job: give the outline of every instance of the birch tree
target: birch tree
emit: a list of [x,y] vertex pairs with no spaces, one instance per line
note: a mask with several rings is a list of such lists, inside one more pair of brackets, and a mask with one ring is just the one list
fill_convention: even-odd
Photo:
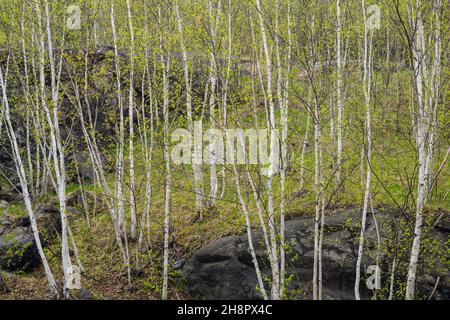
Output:
[[[227,28],[228,35],[227,44],[227,62],[226,73],[224,77],[224,82],[222,90],[223,90],[222,97],[222,123],[224,128],[227,128],[228,118],[227,104],[228,102],[228,94],[229,82],[231,74],[231,65],[232,61],[231,59],[233,38],[232,33],[232,1],[228,0]],[[222,166],[222,189],[220,197],[222,199],[224,198],[226,185],[226,173],[225,166]]]
[[366,108],[365,126],[366,140],[365,161],[366,159],[366,173],[364,193],[364,200],[362,212],[360,237],[359,240],[358,253],[356,265],[355,288],[355,299],[360,301],[360,294],[359,290],[361,274],[361,265],[363,254],[365,236],[367,215],[370,197],[371,171],[372,136],[371,135],[371,111],[370,107],[371,99],[371,87],[372,65],[372,32],[369,28],[366,13],[365,0],[362,0],[362,5],[364,24],[364,43],[363,80],[364,96]]
[[[144,155],[146,167],[146,174],[145,179],[146,183],[145,190],[145,206],[144,211],[141,217],[140,230],[138,243],[141,247],[144,236],[144,229],[149,233],[150,223],[150,217],[152,190],[152,158],[154,143],[154,100],[156,105],[158,100],[154,98],[153,94],[154,90],[152,84],[150,65],[150,55],[148,43],[146,40],[145,44],[145,69],[143,73],[142,88],[142,102],[141,111],[142,113],[141,140],[144,146]],[[145,79],[148,78],[148,84],[150,123],[150,137],[148,137],[147,131],[148,131],[146,118],[145,87]],[[147,8],[145,6],[145,36],[148,40],[149,32],[148,24],[149,24]],[[156,58],[154,64],[156,67]]]
[[269,118],[268,127],[271,131],[270,142],[270,161],[271,167],[268,174],[266,185],[268,201],[267,203],[267,207],[269,223],[269,230],[272,252],[271,252],[273,261],[272,268],[272,281],[273,281],[271,293],[272,299],[276,300],[280,299],[280,278],[279,263],[277,251],[277,243],[274,217],[273,198],[273,192],[272,187],[273,179],[272,174],[273,166],[278,159],[275,159],[275,152],[274,148],[276,138],[277,140],[276,131],[275,113],[273,97],[272,80],[272,61],[267,40],[265,22],[262,13],[261,1],[257,0],[256,3],[260,27],[261,37],[263,49],[266,61],[266,78],[267,82],[266,86],[267,100]]
[[336,175],[337,185],[339,185],[341,181],[342,150],[343,150],[342,136],[343,132],[343,113],[342,90],[342,74],[341,51],[341,16],[340,11],[341,5],[340,0],[336,0],[336,54],[337,76],[337,164]]
[[434,11],[436,16],[436,24],[434,32],[434,39],[435,43],[434,50],[434,61],[431,68],[431,77],[427,63],[429,60],[429,50],[426,40],[423,12],[421,0],[417,0],[414,6],[412,4],[409,6],[410,22],[412,26],[416,26],[411,42],[411,49],[414,85],[417,107],[417,118],[415,123],[418,160],[418,179],[414,236],[408,270],[407,285],[405,295],[406,300],[411,300],[415,298],[416,277],[418,265],[422,234],[423,218],[423,212],[424,206],[427,200],[430,176],[432,171],[432,156],[434,144],[434,126],[436,123],[436,111],[439,100],[439,84],[441,51],[440,28],[440,11],[441,1],[438,0],[433,2]]
[[120,229],[122,229],[125,215],[124,190],[124,153],[125,133],[122,96],[121,71],[119,62],[118,39],[116,31],[115,14],[115,4],[114,0],[111,0],[110,15],[110,20],[114,46],[114,57],[116,76],[116,88],[118,111],[119,109],[118,147],[116,159],[116,194],[118,213],[117,222]]
[[[43,250],[35,215],[32,204],[30,194],[28,187],[28,182],[25,169],[25,165],[23,161],[13,125],[11,120],[9,102],[7,94],[7,81],[3,74],[2,68],[0,66],[0,84],[2,91],[2,115],[4,115],[4,120],[6,124],[6,129],[10,143],[12,148],[14,161],[22,191],[22,197],[29,217],[34,239],[40,258],[42,262],[51,294],[58,299],[61,297],[62,293],[56,282],[46,256]],[[8,75],[6,71],[4,75]]]
[[[188,62],[187,53],[185,46],[183,30],[183,23],[178,4],[178,0],[174,0],[174,9],[178,28],[180,45],[181,52],[182,56],[184,76],[186,95],[186,103],[188,126],[188,130],[193,133],[193,126],[192,103],[192,91],[189,73],[189,66]],[[203,197],[204,193],[203,188],[203,181],[201,167],[202,159],[201,153],[194,151],[192,160],[194,172],[194,190],[196,202],[196,208],[202,216],[203,204],[204,200]]]
[[130,204],[131,226],[131,236],[134,240],[136,237],[137,222],[136,217],[135,181],[134,148],[134,94],[134,62],[135,58],[134,35],[133,23],[130,2],[130,0],[126,1],[128,21],[130,36],[130,54],[129,97],[129,157],[129,165],[130,197]]
[[[59,66],[56,65],[53,47],[53,43],[51,27],[51,20],[48,1],[44,0],[45,20],[45,27],[47,38],[47,47],[45,44],[42,19],[41,6],[38,0],[36,0],[36,11],[38,15],[38,24],[40,36],[40,73],[41,95],[41,104],[44,110],[50,134],[51,156],[53,163],[53,168],[56,179],[56,183],[61,219],[61,253],[64,276],[63,298],[69,298],[69,292],[67,286],[71,278],[72,263],[69,251],[68,232],[69,226],[66,211],[66,182],[65,159],[64,150],[59,126],[59,117],[58,112],[60,104],[59,93],[61,71],[62,69],[62,54],[60,57]],[[51,92],[51,106],[49,107],[47,103],[45,85],[45,57],[44,55],[47,48],[50,70]]]
[[[164,150],[165,172],[165,181],[164,186],[165,190],[164,213],[164,241],[163,264],[163,275],[162,298],[165,301],[168,297],[168,288],[169,266],[169,249],[170,227],[170,205],[171,183],[171,172],[169,148],[169,100],[170,98],[169,93],[170,85],[169,81],[170,63],[170,56],[165,57],[164,54],[165,50],[162,29],[160,29],[160,57],[161,65],[163,68],[163,108],[164,130]],[[178,22],[179,20],[178,4],[176,0],[175,1],[175,9]],[[161,26],[161,6],[158,9],[158,15],[159,23]],[[187,65],[185,65],[185,76],[187,69]]]
[[[210,73],[209,80],[211,88],[210,90],[209,109],[209,116],[210,126],[213,130],[216,126],[216,122],[217,120],[215,115],[216,95],[216,89],[218,73],[216,59],[216,41],[221,11],[221,0],[217,1],[216,15],[213,14],[213,5],[211,0],[210,0],[208,5],[209,7],[209,14],[211,22],[210,32],[211,36],[210,47]],[[210,194],[209,205],[213,206],[217,197],[218,189],[219,188],[218,183],[216,163],[218,163],[217,155],[214,152],[212,142],[210,145],[210,158],[211,162],[210,169]]]

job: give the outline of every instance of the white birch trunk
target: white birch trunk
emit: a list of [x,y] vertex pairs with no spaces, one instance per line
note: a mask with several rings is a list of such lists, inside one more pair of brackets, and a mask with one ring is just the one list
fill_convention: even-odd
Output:
[[[255,252],[253,243],[251,226],[250,215],[247,207],[243,198],[241,190],[239,174],[235,163],[234,161],[232,165],[233,171],[235,177],[236,189],[240,204],[243,210],[244,215],[246,224],[247,237],[249,246],[249,250],[252,257],[252,261],[254,266],[258,282],[259,289],[265,301],[269,298],[265,289],[263,278]],[[263,232],[265,236],[266,246],[268,246],[269,242],[267,236],[267,232],[263,230],[265,230],[265,224],[262,222]],[[239,137],[241,145],[245,141],[240,131]],[[227,140],[229,138],[228,130],[226,131]],[[251,178],[252,186],[254,186]]]
[[111,0],[110,18],[111,22],[111,28],[113,36],[115,63],[116,79],[117,93],[117,97],[119,112],[119,139],[116,163],[116,197],[118,214],[117,221],[119,229],[123,229],[125,211],[124,198],[124,188],[123,184],[124,174],[124,145],[125,141],[124,134],[125,129],[124,126],[124,121],[122,99],[121,74],[119,63],[118,42],[115,23],[115,13],[114,0]]
[[[224,128],[227,128],[228,117],[227,110],[228,88],[231,70],[231,64],[232,42],[232,25],[231,8],[232,8],[231,4],[231,0],[228,0],[228,44],[227,63],[227,67],[223,92],[222,104],[223,114],[223,122],[222,124]],[[224,199],[226,184],[226,173],[225,166],[222,166],[222,189],[220,198]]]
[[0,67],[0,84],[2,91],[3,102],[2,115],[4,115],[8,135],[12,148],[14,161],[22,190],[22,196],[28,213],[33,234],[37,249],[44,268],[51,293],[58,299],[61,297],[61,293],[58,287],[45,255],[39,235],[39,232],[32,205],[30,195],[28,188],[28,183],[23,162],[15,133],[10,116],[10,110],[6,87],[6,79],[4,79],[2,70]]
[[[170,228],[170,203],[171,181],[171,171],[169,149],[169,83],[170,61],[170,57],[164,58],[163,53],[163,37],[161,32],[160,35],[160,49],[161,53],[160,57],[163,70],[163,107],[164,129],[164,155],[166,175],[165,180],[165,191],[164,214],[164,236],[163,269],[163,275],[162,298],[165,301],[168,297],[168,288],[169,266],[169,250]],[[175,2],[177,19],[179,23],[179,28],[181,22],[179,18],[178,5],[176,0]],[[158,12],[158,19],[161,19],[161,6]],[[185,76],[187,71],[187,60],[185,60]],[[188,84],[190,79],[186,78]],[[184,56],[186,53],[183,48]],[[187,112],[191,112],[190,108]],[[190,117],[192,120],[192,115]]]
[[56,177],[56,182],[55,186],[57,190],[61,220],[61,253],[64,278],[63,298],[69,298],[68,284],[71,280],[72,264],[69,251],[68,232],[69,227],[66,212],[66,186],[65,157],[59,129],[59,117],[58,113],[59,105],[59,89],[62,64],[62,53],[58,70],[55,62],[50,21],[49,3],[45,0],[44,5],[45,14],[48,54],[50,69],[51,91],[51,109],[48,107],[45,95],[45,77],[44,70],[45,60],[44,53],[46,49],[42,27],[42,17],[40,5],[36,0],[36,9],[38,16],[41,46],[39,51],[41,63],[40,70],[41,92],[41,101],[49,127],[51,147],[51,154],[53,162],[53,170]]
[[129,89],[129,157],[129,170],[130,178],[129,176],[130,190],[130,205],[131,227],[131,238],[135,240],[136,236],[137,223],[136,214],[135,183],[134,147],[134,99],[133,95],[134,89],[134,49],[134,33],[131,10],[130,1],[131,0],[127,0],[126,3],[129,28],[130,36],[130,71],[129,82],[130,80]]
[[[211,90],[210,94],[209,107],[210,127],[215,129],[216,125],[216,121],[218,121],[215,116],[216,92],[216,87],[218,74],[215,53],[218,24],[220,16],[221,8],[221,1],[219,0],[217,4],[217,9],[213,24],[210,29],[211,29],[211,33],[210,64],[210,80]],[[210,157],[211,161],[210,170],[210,192],[209,205],[213,206],[217,197],[218,190],[219,186],[218,187],[217,169],[215,163],[218,163],[217,155],[214,154],[214,148],[213,144],[210,144]],[[213,17],[212,10],[213,6],[211,0],[209,0],[209,6],[210,18],[212,21]]]
[[371,112],[370,108],[371,92],[371,63],[372,59],[371,55],[372,47],[372,34],[369,34],[369,30],[366,21],[366,15],[365,0],[362,0],[362,6],[364,22],[364,59],[363,64],[364,68],[363,81],[364,93],[366,108],[366,115],[365,124],[367,145],[366,156],[366,176],[364,192],[364,200],[362,213],[360,237],[359,241],[358,252],[356,267],[355,285],[354,289],[355,293],[355,299],[360,301],[360,292],[359,292],[361,273],[361,265],[363,254],[365,235],[367,214],[369,202],[371,177],[371,151],[372,147],[371,136]]
[[[184,75],[186,94],[186,104],[188,120],[188,129],[193,135],[193,127],[192,104],[192,93],[190,80],[189,75],[189,70],[187,54],[184,41],[182,19],[179,11],[178,0],[174,0],[174,6],[179,34],[180,40],[180,45],[182,53]],[[201,167],[201,163],[202,161],[201,156],[194,152],[192,161],[193,165],[194,173],[194,190],[196,202],[196,208],[198,212],[202,215],[204,198],[203,197],[204,194],[203,189],[203,181]]]
[[426,195],[427,177],[425,168],[427,156],[426,142],[427,134],[426,122],[427,122],[424,102],[423,77],[423,68],[422,66],[425,52],[422,52],[424,39],[424,28],[422,18],[421,5],[421,1],[417,0],[416,4],[417,24],[417,28],[412,49],[414,58],[413,61],[415,88],[416,92],[418,116],[417,117],[417,139],[418,161],[418,184],[416,204],[416,213],[413,244],[412,244],[410,260],[408,270],[407,285],[405,295],[406,300],[411,300],[415,298],[416,275],[419,258],[422,231],[423,217],[423,209]]
[[343,113],[342,90],[342,77],[341,54],[341,29],[340,6],[340,0],[336,0],[336,53],[337,75],[337,169],[336,174],[337,186],[339,186],[341,179],[341,173],[343,142],[342,143],[343,128]]
[[315,160],[314,179],[315,205],[314,232],[314,240],[313,283],[313,299],[316,300],[320,299],[319,291],[321,291],[319,281],[319,262],[320,254],[319,256],[320,248],[319,250],[320,240],[320,232],[321,208],[321,197],[322,197],[320,184],[321,178],[321,173],[322,169],[320,165],[321,163],[319,157],[320,157],[321,143],[320,115],[319,104],[316,97],[314,100],[315,107],[314,110],[314,156]]
[[[279,160],[274,158],[275,156],[275,151],[273,147],[275,145],[275,139],[279,139],[278,138],[275,132],[276,127],[272,88],[272,62],[267,40],[265,22],[262,13],[261,1],[257,0],[256,3],[260,25],[262,43],[266,60],[266,72],[267,86],[266,90],[269,109],[269,129],[271,133],[270,143],[271,147],[270,154],[270,164],[271,168]],[[272,266],[272,286],[271,295],[272,299],[276,300],[280,299],[280,293],[279,262],[277,251],[276,231],[274,218],[273,197],[273,192],[272,187],[273,181],[272,172],[269,172],[266,184],[268,201],[267,205],[269,224],[269,229],[272,251],[272,258],[274,262]]]

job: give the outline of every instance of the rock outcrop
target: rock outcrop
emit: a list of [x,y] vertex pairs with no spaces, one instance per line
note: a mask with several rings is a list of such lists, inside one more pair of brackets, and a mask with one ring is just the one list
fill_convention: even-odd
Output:
[[[188,289],[193,297],[204,299],[262,299],[257,289],[257,281],[246,235],[225,237],[208,244],[195,252],[185,264],[182,272]],[[358,246],[360,225],[359,210],[354,209],[327,216],[324,229],[323,244],[323,299],[354,299],[355,268]],[[373,292],[366,287],[366,280],[370,275],[365,273],[369,265],[375,265],[378,258],[381,275],[382,290],[377,293],[386,295],[388,291],[394,250],[394,240],[404,249],[404,253],[396,252],[399,258],[396,274],[399,281],[405,280],[410,247],[410,236],[407,225],[404,229],[393,227],[401,225],[402,217],[392,211],[376,211],[374,215],[368,215],[365,249],[361,271],[361,295],[363,299],[371,299]],[[286,221],[287,265],[287,293],[289,298],[308,299],[312,298],[312,284],[314,244],[313,218],[308,217]],[[449,215],[445,214],[438,223],[431,224],[425,236],[419,271],[419,293],[426,298],[432,293],[437,281],[439,282],[433,294],[433,299],[450,299],[450,277],[448,273]],[[253,241],[260,267],[265,275],[270,278],[270,265],[267,258],[262,232],[258,230],[253,232]],[[380,250],[378,250],[377,233],[380,237]],[[266,282],[265,288],[270,290],[270,284]],[[426,252],[432,252],[431,256],[427,256]],[[399,230],[395,237],[395,230]]]

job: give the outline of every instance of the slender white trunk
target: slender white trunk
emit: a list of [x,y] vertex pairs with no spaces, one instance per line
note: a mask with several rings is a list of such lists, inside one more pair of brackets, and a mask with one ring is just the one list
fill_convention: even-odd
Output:
[[278,161],[275,157],[275,152],[274,147],[276,144],[274,139],[278,139],[275,129],[276,127],[272,85],[272,64],[271,55],[269,50],[264,19],[262,15],[262,10],[261,1],[257,0],[256,3],[259,20],[263,48],[266,59],[266,74],[267,86],[266,90],[269,109],[269,130],[271,131],[270,144],[270,164],[271,168],[266,180],[267,194],[268,200],[267,207],[269,223],[269,231],[271,243],[273,260],[274,262],[272,268],[272,286],[271,295],[272,299],[276,300],[280,299],[280,285],[279,270],[276,233],[273,203],[273,175],[272,168]]
[[122,99],[121,73],[119,64],[118,41],[115,23],[115,13],[114,0],[111,0],[110,18],[111,22],[111,28],[113,36],[114,48],[116,79],[116,89],[119,114],[119,138],[116,163],[116,196],[118,215],[117,221],[119,229],[123,229],[125,211],[124,198],[124,188],[123,184],[124,174],[124,130],[125,132]]
[[397,259],[395,255],[392,263],[390,279],[389,292],[388,300],[392,300],[393,299],[394,291],[395,278]]
[[[186,103],[188,122],[188,130],[193,134],[192,98],[192,90],[189,75],[189,69],[187,55],[184,40],[182,19],[179,11],[178,0],[174,0],[174,6],[179,34],[180,41],[180,45],[182,53],[184,75],[186,94]],[[204,199],[203,198],[204,193],[203,190],[203,181],[201,167],[202,159],[198,152],[194,152],[192,161],[193,165],[194,173],[194,190],[196,202],[196,210],[202,214],[203,206]]]
[[278,84],[277,89],[281,118],[281,125],[282,129],[281,140],[281,171],[280,169],[281,179],[280,183],[281,185],[280,216],[280,297],[282,298],[284,293],[285,267],[285,241],[284,237],[285,221],[285,185],[288,162],[288,149],[287,145],[288,129],[289,85],[289,80],[291,52],[290,10],[290,2],[287,3],[287,36],[288,44],[286,61],[285,62],[286,66],[284,80],[282,74],[282,69],[280,56],[279,41],[278,16],[279,4],[277,0],[276,9],[277,9],[276,20],[276,51],[278,75]]
[[[310,47],[310,68],[312,68],[312,73],[310,76],[310,83],[314,101],[314,111],[311,110],[310,105],[308,107],[314,122],[314,183],[315,205],[314,230],[314,243],[313,266],[313,299],[317,300],[321,299],[322,289],[321,277],[322,271],[319,269],[322,267],[321,256],[321,230],[320,226],[322,221],[322,199],[323,195],[322,184],[322,171],[323,171],[321,158],[322,140],[320,105],[316,91],[314,80],[315,76],[315,64],[320,65],[316,58],[314,51],[314,44],[311,40]],[[315,17],[313,15],[312,20],[312,31],[314,31],[314,21]],[[311,39],[315,36],[311,33]]]
[[[269,298],[265,289],[263,278],[256,255],[253,243],[251,225],[250,214],[243,198],[241,190],[239,174],[237,170],[237,165],[233,162],[232,166],[235,178],[236,188],[237,194],[244,214],[246,225],[247,236],[249,247],[250,253],[252,257],[252,261],[254,266],[258,282],[259,289],[265,301]],[[263,231],[265,236],[266,246],[268,245],[267,233],[265,230],[265,225],[266,224],[262,223]],[[240,130],[239,136],[239,140],[241,144],[245,143],[244,138]],[[228,131],[226,131],[227,139],[229,139]],[[251,180],[253,186],[252,180]]]
[[354,291],[355,291],[355,299],[360,301],[360,292],[359,292],[361,273],[361,265],[363,254],[365,235],[367,214],[369,202],[371,177],[371,154],[372,150],[371,133],[371,113],[370,109],[371,87],[372,44],[372,35],[369,31],[366,21],[366,14],[365,1],[362,0],[362,6],[364,22],[364,59],[363,64],[364,68],[363,81],[364,93],[366,108],[366,115],[365,124],[367,149],[366,152],[366,176],[364,194],[364,200],[362,213],[360,237],[359,241],[357,261],[356,264],[356,271]]
[[127,12],[130,36],[130,56],[129,97],[129,166],[129,170],[130,178],[129,176],[130,186],[130,205],[131,227],[131,234],[132,240],[136,238],[136,232],[137,227],[136,212],[135,185],[135,176],[134,153],[134,96],[133,98],[134,86],[134,33],[131,10],[130,0],[126,1],[127,8]]
[[309,140],[309,136],[311,115],[311,100],[312,92],[311,94],[311,89],[310,87],[308,94],[308,102],[307,119],[306,126],[302,147],[300,158],[300,189],[301,191],[304,187],[304,173],[305,169],[304,160]]
[[[227,110],[228,88],[231,70],[231,64],[232,42],[232,33],[231,0],[228,0],[228,43],[227,66],[225,79],[225,82],[223,86],[223,97],[222,101],[223,115],[223,127],[225,128],[227,127],[228,117]],[[226,173],[225,166],[222,166],[222,186],[221,196],[222,200],[225,194],[226,182]]]
[[168,295],[169,250],[170,224],[170,194],[171,190],[170,186],[171,182],[171,173],[169,153],[169,136],[169,118],[168,116],[169,112],[168,108],[169,98],[169,90],[168,77],[170,65],[170,62],[167,62],[167,69],[165,72],[163,83],[164,87],[164,101],[163,105],[164,123],[164,154],[166,175],[165,186],[164,220],[164,252],[163,275],[163,285],[162,298],[163,300],[167,299]]
[[58,287],[45,255],[39,235],[39,232],[28,188],[28,183],[22,158],[14,129],[11,121],[9,104],[6,87],[6,80],[3,76],[3,72],[0,66],[0,84],[2,91],[2,99],[3,103],[2,114],[4,116],[6,123],[6,128],[13,152],[13,156],[22,191],[22,196],[28,213],[33,234],[37,249],[44,268],[51,293],[57,298],[61,297]]
[[[210,61],[210,80],[211,90],[210,94],[209,107],[210,127],[215,129],[217,120],[215,116],[216,92],[216,86],[218,74],[216,60],[215,52],[218,24],[220,16],[221,8],[221,1],[219,0],[217,4],[217,10],[214,22],[211,27],[211,36]],[[211,149],[210,152],[211,165],[210,166],[210,194],[209,205],[213,206],[217,197],[218,190],[218,186],[217,169],[215,163],[218,163],[217,155],[214,154],[214,148],[213,144],[210,144]],[[209,1],[209,7],[210,17],[211,21],[213,18],[212,10],[213,6],[211,1]]]
[[[66,212],[66,186],[65,157],[59,127],[59,117],[58,113],[59,107],[59,92],[60,78],[62,67],[62,52],[61,55],[58,70],[55,61],[52,36],[50,21],[49,5],[47,0],[44,0],[45,20],[45,28],[47,36],[47,46],[45,46],[44,34],[42,28],[42,17],[40,3],[36,0],[36,11],[38,14],[38,21],[40,36],[41,46],[39,51],[41,63],[40,70],[41,92],[41,102],[44,109],[47,122],[49,127],[51,147],[51,154],[53,162],[53,170],[56,177],[56,186],[59,201],[59,205],[61,220],[61,253],[64,276],[63,298],[69,298],[69,292],[67,286],[70,279],[72,264],[69,251],[68,232],[69,227]],[[48,107],[45,95],[45,69],[44,71],[45,59],[44,54],[47,49],[50,68],[51,92],[51,109]]]
[[321,148],[321,139],[320,116],[319,103],[315,97],[314,102],[315,106],[314,111],[314,156],[315,160],[314,179],[315,205],[314,232],[314,240],[313,283],[313,299],[316,300],[320,299],[319,291],[320,292],[319,274],[321,273],[319,269],[320,236],[321,205],[321,198],[322,196],[320,184],[321,178],[321,171],[322,171],[320,158]]
[[441,0],[434,0],[433,3],[435,14],[434,39],[434,56],[431,74],[428,85],[430,95],[429,98],[429,108],[428,121],[429,127],[428,132],[429,132],[427,156],[426,163],[426,169],[427,183],[428,181],[426,200],[429,197],[432,190],[432,181],[434,181],[434,159],[435,137],[435,131],[438,124],[438,107],[439,103],[441,80],[440,82],[442,49],[442,42],[440,30],[441,28],[441,18],[440,16]]
[[[138,247],[141,247],[144,237],[144,231],[149,232],[152,189],[152,164],[153,142],[153,126],[154,122],[153,113],[153,92],[152,81],[149,66],[149,49],[146,42],[145,49],[145,58],[146,64],[142,82],[142,131],[144,150],[144,155],[146,167],[146,174],[145,179],[146,183],[145,192],[145,207],[141,218],[139,238],[138,241]],[[148,78],[149,111],[150,115],[150,143],[148,142],[147,127],[145,108],[145,84],[146,74]],[[145,25],[145,34],[148,38],[148,24]],[[147,8],[145,8],[145,12],[146,22],[148,17]]]
[[408,271],[407,284],[405,295],[406,300],[411,300],[415,298],[416,275],[419,258],[422,231],[424,202],[426,197],[427,177],[425,167],[426,167],[427,151],[426,144],[427,132],[426,123],[427,123],[425,106],[424,106],[423,73],[423,67],[425,51],[423,53],[424,29],[422,18],[421,5],[421,1],[417,0],[416,4],[417,24],[417,28],[412,48],[414,57],[413,61],[415,89],[416,93],[418,114],[417,119],[417,140],[418,162],[418,186],[416,204],[416,213],[414,233],[414,237]]
[[[114,230],[115,236],[120,252],[123,264],[127,266],[128,277],[130,274],[130,266],[127,251],[124,247],[122,236],[122,232],[119,227],[118,220],[119,218],[113,192],[110,187],[106,178],[106,174],[103,165],[101,154],[98,148],[94,131],[94,125],[89,111],[88,111],[89,119],[89,128],[86,126],[79,89],[77,83],[71,78],[75,92],[75,103],[80,122],[82,132],[85,139],[89,154],[92,162],[96,180],[101,188],[104,195],[104,200],[106,203],[110,216]],[[87,97],[87,81],[85,81],[85,100],[88,110],[90,109]],[[87,60],[86,58],[85,75],[87,78]]]
[[[170,63],[170,57],[165,59],[162,53],[163,51],[163,38],[161,33],[160,35],[161,62],[163,69],[163,107],[164,129],[164,155],[166,175],[165,180],[165,191],[164,214],[164,241],[163,264],[163,276],[162,299],[165,300],[168,298],[168,288],[169,266],[169,249],[170,227],[170,203],[171,181],[171,171],[169,151],[169,85]],[[179,17],[177,0],[175,5],[178,22],[181,23]],[[158,15],[158,19],[161,19],[161,8],[159,8]],[[187,70],[187,60],[185,60],[185,73]],[[189,108],[188,113],[192,112]],[[189,82],[188,78],[184,79]],[[189,116],[192,120],[192,115]],[[184,54],[187,53],[183,50]]]
[[337,163],[336,178],[337,182],[337,186],[339,186],[341,179],[341,173],[343,142],[342,143],[343,128],[343,108],[344,110],[342,99],[342,77],[341,54],[341,29],[340,6],[340,0],[336,0],[336,53],[337,75]]
[[320,163],[319,164],[320,172],[319,176],[320,184],[320,219],[319,236],[318,251],[317,255],[318,265],[318,300],[323,300],[323,262],[322,253],[323,241],[325,218],[325,196],[323,166],[324,168],[323,159],[323,153],[321,144],[320,143],[319,154],[319,159]]

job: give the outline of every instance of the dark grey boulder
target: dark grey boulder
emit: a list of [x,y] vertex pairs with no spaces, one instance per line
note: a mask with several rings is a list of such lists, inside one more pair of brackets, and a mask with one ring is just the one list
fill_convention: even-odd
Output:
[[[14,220],[7,217],[0,217],[0,267],[5,270],[12,271],[18,270],[27,272],[31,271],[41,264],[41,260],[35,242],[30,223],[29,217],[24,217]],[[39,205],[35,211],[36,222],[37,222],[42,244],[45,245],[54,239],[61,230],[61,225],[60,212],[58,208],[52,205],[46,204]]]
[[[248,247],[247,234],[240,236],[229,236],[210,243],[196,251],[185,264],[182,272],[188,290],[194,298],[207,299],[262,299],[261,295],[257,288],[257,281],[253,263]],[[323,246],[323,298],[333,300],[354,299],[355,270],[359,238],[359,210],[355,209],[327,216],[324,229]],[[309,217],[286,221],[285,237],[287,246],[286,255],[287,288],[289,298],[304,299],[312,299],[312,283],[314,254],[314,240],[313,219]],[[361,269],[361,298],[370,299],[374,293],[366,287],[367,267],[376,264],[377,252],[377,228],[379,232],[381,248],[378,259],[381,272],[382,287],[388,287],[392,260],[392,238],[391,227],[398,215],[391,211],[375,211],[376,223],[371,213],[368,216],[365,249]],[[419,282],[420,291],[427,297],[432,291],[438,277],[440,281],[433,295],[433,299],[450,299],[450,276],[431,263],[433,269],[422,267]],[[260,267],[266,278],[270,278],[271,269],[265,250],[263,235],[259,229],[253,232],[253,242]],[[436,240],[445,248],[445,242],[448,246],[449,234],[435,228],[429,231],[426,236]],[[399,279],[406,279],[404,270],[397,270]],[[266,282],[265,287],[270,294],[270,284]],[[410,255],[405,254],[405,259]]]
[[16,225],[10,220],[6,218],[2,218],[0,221],[0,263],[1,269],[11,271],[16,270],[29,271],[40,265],[40,259],[32,233],[30,233],[28,228]]
[[[61,232],[61,218],[59,208],[52,204],[39,204],[34,212],[41,238],[44,242],[52,240],[55,236]],[[23,227],[27,227],[31,233],[31,227],[29,217],[25,216],[17,220],[16,224]]]

